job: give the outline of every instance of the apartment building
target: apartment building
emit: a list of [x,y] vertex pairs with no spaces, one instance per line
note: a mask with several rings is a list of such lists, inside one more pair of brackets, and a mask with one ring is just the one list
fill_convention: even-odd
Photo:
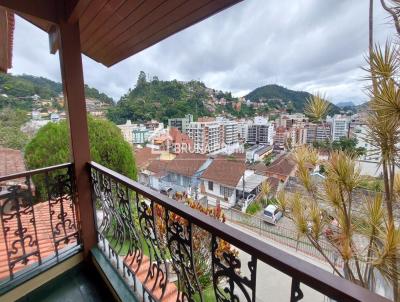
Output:
[[299,146],[303,145],[307,143],[307,129],[305,126],[301,125],[295,125],[289,129],[289,135],[291,139],[292,146]]
[[331,130],[332,139],[335,141],[340,140],[340,138],[344,137],[348,138],[349,130],[350,118],[346,116],[338,115],[336,115],[332,117],[327,116],[327,122],[331,124]]
[[239,121],[238,124],[238,132],[239,140],[242,142],[246,142],[248,138],[248,131],[249,125],[248,121]]
[[195,153],[211,153],[219,150],[224,147],[224,127],[222,123],[216,122],[191,122],[187,130],[188,137],[193,141],[193,149]]
[[284,127],[282,126],[280,126],[276,129],[273,141],[275,146],[282,147],[284,147],[286,143],[290,136],[290,134],[288,130]]
[[356,124],[353,130],[353,137],[357,139],[357,147],[360,147],[365,148],[366,151],[364,155],[363,155],[358,158],[359,160],[375,162],[379,162],[381,159],[380,153],[378,152],[377,148],[372,145],[371,144],[367,139],[368,135],[368,129],[367,125],[363,124]]
[[323,124],[317,124],[309,123],[306,127],[307,131],[306,136],[306,142],[307,144],[311,144],[315,141],[324,141],[328,139],[329,141],[331,138],[331,125],[329,124],[321,125]]
[[268,144],[272,145],[274,141],[274,128],[273,124],[268,122],[268,120],[262,117],[255,117],[254,122],[254,123],[249,125],[248,127],[247,136],[247,143],[252,144]]
[[238,143],[239,142],[238,123],[234,121],[226,121],[222,124],[224,128],[224,141],[226,145],[233,145]]
[[193,120],[193,116],[192,114],[188,114],[183,118],[176,118],[168,119],[168,125],[171,129],[173,127],[178,129],[179,131],[183,133],[187,133],[187,130],[191,122],[192,124]]

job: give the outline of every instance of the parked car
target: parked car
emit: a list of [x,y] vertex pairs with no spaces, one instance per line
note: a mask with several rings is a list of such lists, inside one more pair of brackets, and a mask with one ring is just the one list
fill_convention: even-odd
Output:
[[268,205],[264,210],[264,220],[269,223],[274,224],[276,224],[279,219],[283,216],[282,212],[280,211],[276,205]]

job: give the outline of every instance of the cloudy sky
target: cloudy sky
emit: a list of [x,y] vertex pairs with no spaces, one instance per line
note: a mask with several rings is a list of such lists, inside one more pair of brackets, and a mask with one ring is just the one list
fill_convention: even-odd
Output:
[[[198,80],[205,82],[208,87],[229,91],[238,96],[244,95],[256,87],[271,83],[276,83],[292,89],[312,92],[319,91],[326,93],[333,102],[345,101],[362,102],[367,99],[363,91],[364,82],[360,80],[364,74],[360,67],[365,65],[364,58],[368,45],[368,0],[247,0],[191,27],[132,57],[109,68],[83,56],[85,83],[110,95],[116,100],[135,84],[139,71],[142,70],[151,76],[156,75],[161,79]],[[60,81],[60,73],[58,55],[49,55],[47,34],[18,17],[16,25],[13,66],[11,73],[18,74],[26,73],[46,77],[50,79]],[[377,1],[375,1],[375,41],[383,43],[394,34],[390,20]]]

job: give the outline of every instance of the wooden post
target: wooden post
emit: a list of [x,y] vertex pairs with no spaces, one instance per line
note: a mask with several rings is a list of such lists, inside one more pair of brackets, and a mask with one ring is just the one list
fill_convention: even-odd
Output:
[[83,71],[81,53],[79,24],[77,22],[73,23],[68,23],[60,19],[59,28],[59,53],[62,77],[64,95],[70,131],[70,141],[72,160],[74,162],[75,170],[76,186],[78,197],[79,220],[81,224],[82,237],[84,248],[84,253],[86,257],[90,250],[96,243],[96,235],[94,217],[94,211],[91,196],[90,175],[87,164],[90,160],[89,138],[84,89]]

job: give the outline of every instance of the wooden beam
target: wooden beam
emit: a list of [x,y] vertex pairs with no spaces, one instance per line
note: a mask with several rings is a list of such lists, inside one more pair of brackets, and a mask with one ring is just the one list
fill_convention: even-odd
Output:
[[55,54],[59,48],[59,43],[60,39],[59,30],[57,26],[52,26],[49,31],[48,36],[49,34],[49,44],[50,52],[51,54]]
[[70,23],[74,23],[78,22],[83,13],[91,2],[93,0],[69,0],[64,4],[66,5],[65,10],[65,20]]
[[81,53],[79,23],[69,23],[64,20],[60,20],[59,27],[59,35],[60,39],[59,46],[59,53],[62,76],[64,96],[67,105],[68,119],[70,131],[71,154],[75,169],[76,186],[78,195],[78,216],[81,226],[81,231],[84,248],[84,254],[87,256],[90,250],[96,243],[96,236],[94,216],[94,210],[91,195],[90,175],[87,164],[90,160],[89,138],[84,89],[83,71]]
[[6,73],[9,68],[11,68],[12,45],[13,42],[12,39],[10,41],[10,35],[14,34],[10,31],[14,30],[9,22],[10,20],[9,16],[10,12],[7,9],[0,7],[0,71]]
[[35,17],[54,23],[58,23],[58,18],[57,11],[55,3],[55,0],[33,0],[35,1],[29,0],[0,0],[0,6],[10,9],[16,12],[16,13],[20,13],[28,15]]

